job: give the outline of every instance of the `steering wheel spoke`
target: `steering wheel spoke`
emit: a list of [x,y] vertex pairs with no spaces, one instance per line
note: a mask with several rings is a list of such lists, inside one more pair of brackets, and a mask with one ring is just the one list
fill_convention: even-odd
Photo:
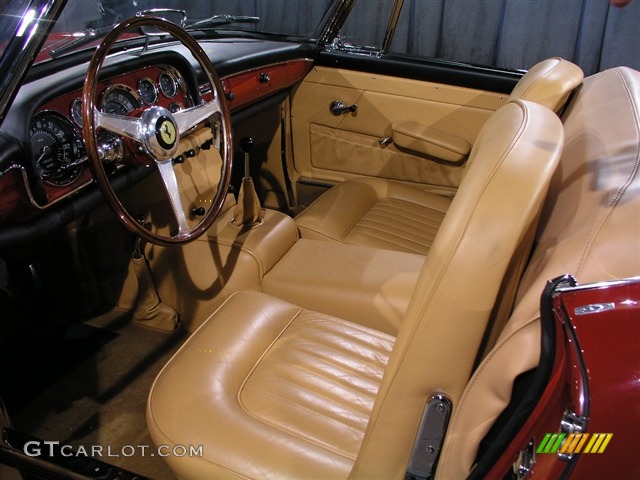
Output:
[[215,101],[203,102],[196,106],[181,110],[175,113],[174,116],[178,130],[180,135],[183,135],[197,125],[211,117],[220,111],[219,102]]
[[179,237],[189,232],[190,228],[188,224],[180,195],[177,179],[172,162],[171,160],[156,161],[159,172],[168,196],[169,202],[178,226],[178,233],[173,237]]
[[143,137],[143,127],[141,119],[132,117],[101,112],[94,108],[95,127],[100,127],[114,133],[131,139],[141,144]]

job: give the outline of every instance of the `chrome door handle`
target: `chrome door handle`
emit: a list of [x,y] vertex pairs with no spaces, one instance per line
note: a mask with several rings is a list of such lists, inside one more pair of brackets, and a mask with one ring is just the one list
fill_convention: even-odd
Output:
[[354,113],[357,112],[357,105],[355,104],[348,106],[339,101],[333,101],[330,105],[330,110],[333,115],[336,116],[352,112]]

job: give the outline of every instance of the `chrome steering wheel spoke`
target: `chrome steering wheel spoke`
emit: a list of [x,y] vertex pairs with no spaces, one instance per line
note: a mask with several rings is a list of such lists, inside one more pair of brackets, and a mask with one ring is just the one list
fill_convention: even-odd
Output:
[[120,115],[101,112],[95,108],[94,111],[95,125],[119,135],[129,138],[141,144],[143,140],[143,127],[142,120],[138,118]]
[[207,102],[203,102],[196,106],[181,110],[174,113],[174,116],[179,133],[181,136],[202,122],[222,111],[217,100]]
[[171,160],[157,160],[156,163],[165,188],[168,196],[169,202],[178,226],[178,233],[173,237],[179,237],[190,231],[190,227],[187,222],[186,216],[180,196],[180,192],[174,168]]

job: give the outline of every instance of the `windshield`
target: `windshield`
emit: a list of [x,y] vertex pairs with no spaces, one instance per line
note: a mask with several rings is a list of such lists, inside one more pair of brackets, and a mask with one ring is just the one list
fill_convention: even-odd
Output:
[[[180,24],[189,30],[208,31],[239,31],[283,37],[308,38],[314,33],[332,0],[125,0],[69,0],[53,28],[36,62],[46,60],[54,56],[94,45],[109,31],[111,26],[142,12],[153,10],[154,14]],[[12,0],[6,3],[0,19],[0,56],[4,51],[11,35],[19,29],[20,20],[29,4],[28,0]],[[129,37],[142,34],[134,32]]]

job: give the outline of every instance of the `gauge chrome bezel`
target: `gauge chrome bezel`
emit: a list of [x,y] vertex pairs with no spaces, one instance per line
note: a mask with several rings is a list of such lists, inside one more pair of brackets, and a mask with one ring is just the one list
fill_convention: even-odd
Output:
[[[75,125],[81,129],[83,125],[82,118],[82,97],[76,97],[72,102],[69,109],[70,113],[70,117]],[[76,105],[80,105],[80,111],[75,110]]]
[[[154,81],[154,80],[148,77],[143,77],[138,80],[136,84],[138,93],[141,99],[145,104],[150,106],[155,104],[158,100],[158,87]],[[150,86],[153,93],[153,98],[149,99],[145,98],[145,94],[143,93],[143,89],[141,88],[141,84],[146,82]]]
[[104,108],[105,102],[112,93],[119,90],[124,90],[133,97],[137,104],[137,106],[132,110],[127,111],[126,114],[128,114],[132,111],[142,107],[145,103],[140,96],[137,90],[125,84],[116,84],[110,85],[104,89],[100,95],[98,103],[100,112],[104,112]]
[[[177,95],[179,88],[179,84],[177,76],[173,72],[166,70],[161,72],[158,76],[158,83],[160,91],[165,97],[169,98],[173,98]],[[171,92],[167,92],[164,87],[162,79],[166,77],[169,79],[173,87]]]
[[[78,151],[78,147],[84,148],[84,143],[82,137],[74,124],[66,117],[57,111],[51,110],[42,110],[34,115],[29,124],[29,144],[30,150],[36,169],[39,173],[39,178],[48,185],[55,187],[64,187],[73,184],[81,175],[83,168],[83,162],[76,163],[73,168],[69,168],[70,176],[64,177],[64,181],[53,181],[48,179],[43,176],[38,165],[35,152],[33,152],[31,140],[32,138],[32,130],[36,128],[36,123],[43,117],[49,117],[55,119],[58,124],[58,128],[64,133],[70,134],[72,138],[66,140],[72,150],[70,155],[74,155],[70,162],[76,162],[83,158]],[[54,132],[50,132],[55,138],[59,138]],[[57,174],[61,171],[58,167]],[[66,160],[67,154],[64,155]]]

